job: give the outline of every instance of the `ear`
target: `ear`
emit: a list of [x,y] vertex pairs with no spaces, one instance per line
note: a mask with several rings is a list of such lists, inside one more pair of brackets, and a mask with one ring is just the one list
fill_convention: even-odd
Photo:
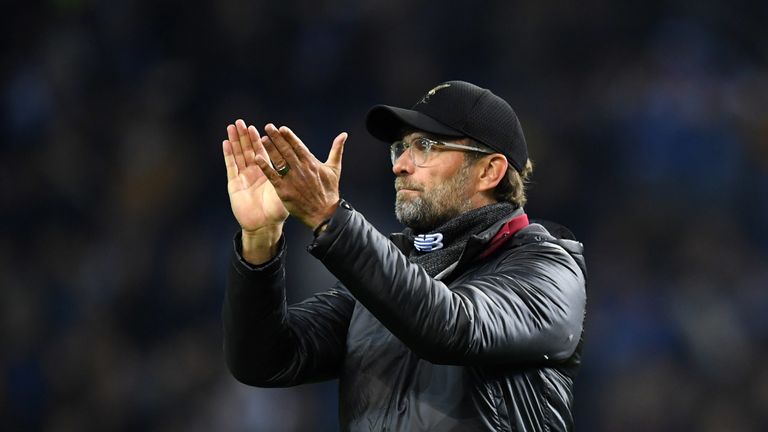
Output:
[[479,171],[477,174],[477,191],[480,192],[488,191],[494,189],[505,176],[509,165],[507,159],[502,154],[494,153],[480,160],[479,167]]

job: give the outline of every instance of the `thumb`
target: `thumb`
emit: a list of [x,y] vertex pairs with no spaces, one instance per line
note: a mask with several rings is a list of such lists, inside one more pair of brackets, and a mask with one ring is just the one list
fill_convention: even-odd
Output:
[[345,132],[343,132],[335,138],[331,149],[328,156],[327,160],[325,164],[330,167],[336,169],[341,170],[342,157],[343,153],[344,145],[349,135]]

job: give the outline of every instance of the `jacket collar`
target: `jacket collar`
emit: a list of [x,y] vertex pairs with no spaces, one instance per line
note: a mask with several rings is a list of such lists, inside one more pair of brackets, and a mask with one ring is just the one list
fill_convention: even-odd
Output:
[[484,231],[469,238],[465,247],[458,261],[457,268],[462,267],[472,261],[480,257],[488,256],[504,244],[513,239],[518,232],[529,225],[528,218],[522,207],[518,207],[513,212]]
[[[573,257],[586,276],[586,270],[583,257],[583,245],[577,241],[571,232],[561,225],[541,220],[535,220],[515,231],[510,227],[509,234],[501,241],[496,237],[504,235],[503,229],[516,219],[525,216],[527,221],[527,216],[522,208],[517,208],[506,217],[502,219],[484,231],[469,238],[456,265],[451,266],[451,273],[456,275],[456,270],[464,267],[480,257],[489,255],[503,246],[512,247],[532,243],[547,241],[556,243],[562,247]],[[391,234],[389,238],[403,253],[408,254],[413,245],[407,236],[401,232]]]
[[[500,241],[495,238],[512,221],[516,219],[520,221],[524,219],[527,225],[527,216],[522,208],[518,207],[506,217],[500,220],[487,229],[477,234],[470,236],[459,260],[459,265],[463,264],[466,260],[471,260],[492,246],[498,247],[508,238],[514,237],[514,232],[510,232],[505,236],[504,241]],[[402,232],[390,234],[389,238],[395,245],[400,250],[407,255],[413,247],[410,239]],[[515,232],[524,226],[515,226],[509,228],[517,228]],[[498,242],[498,246],[496,246],[495,242]]]

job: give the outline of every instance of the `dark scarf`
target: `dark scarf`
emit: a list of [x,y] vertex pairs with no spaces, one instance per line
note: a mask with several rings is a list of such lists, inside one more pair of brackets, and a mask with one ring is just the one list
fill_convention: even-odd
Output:
[[[452,219],[440,226],[428,232],[431,233],[442,233],[444,246],[440,249],[429,252],[420,252],[414,248],[410,251],[408,258],[410,262],[421,265],[430,276],[434,277],[458,260],[470,236],[477,234],[487,229],[506,216],[510,215],[516,208],[513,204],[506,202],[492,204],[468,211]],[[412,230],[408,228],[403,233],[412,243],[415,236]]]

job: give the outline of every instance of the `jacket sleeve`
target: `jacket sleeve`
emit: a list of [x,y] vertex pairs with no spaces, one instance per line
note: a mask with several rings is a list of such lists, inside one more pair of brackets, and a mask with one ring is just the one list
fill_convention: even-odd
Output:
[[545,242],[520,246],[498,261],[494,270],[467,277],[449,287],[444,283],[430,277],[420,266],[413,264],[385,237],[377,231],[358,213],[342,202],[326,230],[309,249],[324,264],[378,320],[419,356],[433,363],[462,365],[471,364],[503,364],[566,360],[574,353],[581,337],[585,305],[585,278],[574,259],[559,245]]
[[340,285],[300,303],[287,308],[285,293],[285,240],[281,237],[278,255],[272,260],[260,266],[252,266],[240,257],[241,243],[239,234],[235,238],[235,246],[229,270],[223,309],[224,351],[229,370],[236,379],[246,384],[263,387],[281,387],[334,378],[338,375],[345,351],[346,336],[350,318],[354,307],[354,298]]

